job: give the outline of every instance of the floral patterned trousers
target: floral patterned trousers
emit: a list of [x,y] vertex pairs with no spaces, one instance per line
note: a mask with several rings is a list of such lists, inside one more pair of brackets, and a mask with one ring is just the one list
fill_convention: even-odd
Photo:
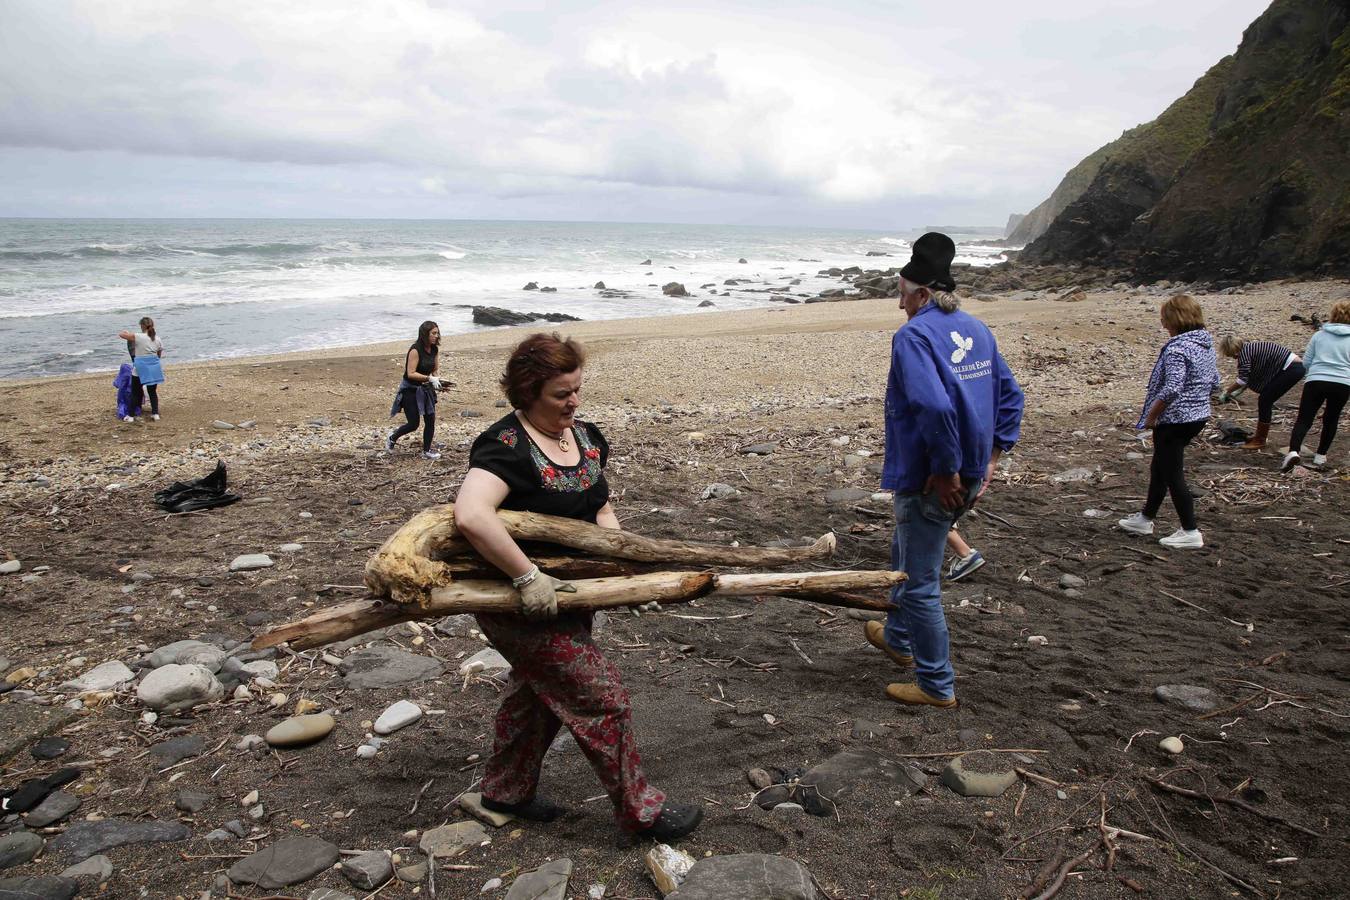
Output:
[[478,614],[475,619],[495,648],[512,664],[511,679],[496,716],[494,748],[482,780],[482,795],[502,803],[522,803],[535,796],[543,760],[560,727],[566,726],[593,767],[613,803],[620,827],[633,831],[650,825],[660,813],[666,795],[647,783],[632,730],[630,699],[616,668],[604,657],[591,638],[591,615],[564,614],[549,622],[535,623],[515,614]]

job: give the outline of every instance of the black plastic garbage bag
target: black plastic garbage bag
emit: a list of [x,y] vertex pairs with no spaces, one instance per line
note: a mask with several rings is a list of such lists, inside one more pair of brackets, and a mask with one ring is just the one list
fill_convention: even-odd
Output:
[[238,495],[226,491],[227,479],[226,468],[223,462],[218,461],[215,470],[210,474],[200,479],[190,482],[176,482],[155,494],[155,503],[168,512],[177,513],[214,508],[230,505],[243,499]]
[[1253,433],[1229,420],[1220,420],[1217,427],[1222,436],[1221,443],[1225,445],[1233,445],[1245,443],[1252,437]]

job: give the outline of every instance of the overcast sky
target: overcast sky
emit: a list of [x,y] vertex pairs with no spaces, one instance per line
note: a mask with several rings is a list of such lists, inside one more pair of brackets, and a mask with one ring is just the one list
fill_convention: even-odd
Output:
[[997,224],[1043,200],[1070,166],[1124,129],[1153,118],[1237,43],[1266,0],[1008,0],[776,2],[518,2],[514,0],[0,0],[0,216],[183,216],[491,218],[732,223],[888,228],[943,224]]

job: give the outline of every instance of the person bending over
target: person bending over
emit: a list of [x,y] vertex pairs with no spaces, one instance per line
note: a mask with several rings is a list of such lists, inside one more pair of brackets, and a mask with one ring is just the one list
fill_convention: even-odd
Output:
[[1291,432],[1289,449],[1282,463],[1282,471],[1289,472],[1299,463],[1302,443],[1311,428],[1319,409],[1324,405],[1321,434],[1317,450],[1312,461],[1317,466],[1325,465],[1328,452],[1337,432],[1340,416],[1350,396],[1350,300],[1342,300],[1332,307],[1329,321],[1320,328],[1309,341],[1303,358],[1307,373],[1296,422]]
[[1249,388],[1258,394],[1258,419],[1255,434],[1240,449],[1259,450],[1265,447],[1272,421],[1274,404],[1304,378],[1305,369],[1300,358],[1287,347],[1272,341],[1251,341],[1226,334],[1219,342],[1219,353],[1237,361],[1237,379],[1218,399],[1222,404],[1234,399],[1238,394]]

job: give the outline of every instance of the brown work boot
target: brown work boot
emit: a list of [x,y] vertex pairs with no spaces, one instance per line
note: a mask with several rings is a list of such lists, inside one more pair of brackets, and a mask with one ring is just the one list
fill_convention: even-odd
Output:
[[955,708],[958,704],[956,698],[945,699],[932,696],[923,691],[916,683],[892,683],[887,686],[886,693],[889,698],[902,704],[917,706],[927,705],[945,709]]
[[1258,423],[1254,434],[1251,439],[1241,445],[1241,449],[1248,450],[1260,450],[1264,449],[1271,425],[1270,423]]
[[898,665],[903,668],[912,668],[914,663],[913,656],[900,653],[892,648],[886,643],[884,623],[876,621],[866,621],[864,628],[866,638],[873,646],[882,651]]

